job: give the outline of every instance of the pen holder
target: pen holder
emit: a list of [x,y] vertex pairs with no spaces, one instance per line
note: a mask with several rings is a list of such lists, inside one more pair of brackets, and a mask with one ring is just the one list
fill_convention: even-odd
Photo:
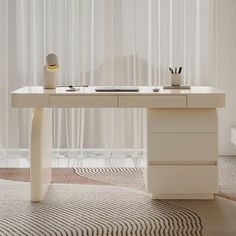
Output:
[[182,75],[180,74],[170,74],[171,86],[180,86],[181,84]]

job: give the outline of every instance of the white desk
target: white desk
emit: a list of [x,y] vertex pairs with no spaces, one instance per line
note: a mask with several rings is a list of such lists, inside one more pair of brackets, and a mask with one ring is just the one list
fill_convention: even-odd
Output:
[[162,90],[153,93],[151,85],[146,87],[139,87],[139,92],[95,92],[95,87],[82,88],[78,91],[74,92],[66,92],[66,88],[61,88],[44,90],[42,87],[25,87],[12,92],[12,107],[19,107],[34,108],[34,113],[32,125],[31,142],[31,197],[32,201],[42,201],[51,181],[51,157],[52,145],[50,116],[47,108],[72,107],[99,107],[103,108],[111,107],[136,108],[138,107],[147,108],[147,135],[146,164],[144,174],[146,189],[152,198],[167,199],[212,199],[217,191],[218,185],[218,168],[217,164],[218,154],[218,117],[216,107],[225,107],[225,96],[224,92],[208,87],[192,87],[191,90]]

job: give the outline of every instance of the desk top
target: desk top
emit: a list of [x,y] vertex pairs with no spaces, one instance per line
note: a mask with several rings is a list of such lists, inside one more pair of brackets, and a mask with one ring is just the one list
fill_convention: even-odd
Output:
[[[12,98],[12,106],[15,107],[102,107],[137,107],[160,108],[200,108],[223,107],[225,106],[225,93],[222,91],[215,88],[202,86],[192,86],[191,89],[163,89],[163,87],[151,86],[134,86],[139,88],[139,92],[97,92],[94,90],[100,86],[79,87],[79,90],[72,92],[67,92],[68,87],[58,87],[55,89],[45,89],[41,86],[33,86],[31,87],[24,87],[12,92],[11,94]],[[154,92],[152,88],[160,88],[159,92]]]
[[[41,86],[33,86],[29,87],[23,87],[19,89],[12,92],[12,94],[37,94],[58,95],[69,95],[67,96],[74,95],[138,95],[136,94],[143,95],[162,95],[166,94],[170,95],[189,94],[224,94],[224,92],[218,89],[212,87],[202,86],[192,86],[191,89],[165,89],[164,90],[162,86],[136,86],[134,87],[139,88],[139,92],[96,92],[95,89],[101,87],[105,87],[103,86],[95,86],[83,87],[79,87],[79,90],[78,90],[74,92],[67,92],[68,87],[58,87],[55,89],[45,89]],[[159,92],[153,92],[153,88],[160,88]],[[111,88],[112,88],[116,86],[111,86]]]

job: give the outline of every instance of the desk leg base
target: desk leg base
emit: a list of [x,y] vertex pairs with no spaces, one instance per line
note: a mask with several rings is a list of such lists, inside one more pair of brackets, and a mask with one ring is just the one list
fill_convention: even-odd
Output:
[[201,200],[214,199],[214,194],[150,194],[148,195],[152,198],[150,199],[190,199],[195,200],[193,199]]
[[31,201],[42,201],[50,185],[51,181],[51,169],[52,139],[51,134],[50,115],[48,109],[40,108],[35,108],[33,118],[32,124],[31,143],[31,168],[30,172],[31,186]]

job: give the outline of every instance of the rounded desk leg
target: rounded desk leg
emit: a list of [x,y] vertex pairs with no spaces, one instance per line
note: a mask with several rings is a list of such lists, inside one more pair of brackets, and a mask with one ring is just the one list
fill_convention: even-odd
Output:
[[49,187],[51,182],[51,175],[52,141],[50,119],[49,109],[41,108],[35,108],[33,118],[32,124],[31,141],[31,167],[30,171],[31,187],[31,201],[42,201]]

